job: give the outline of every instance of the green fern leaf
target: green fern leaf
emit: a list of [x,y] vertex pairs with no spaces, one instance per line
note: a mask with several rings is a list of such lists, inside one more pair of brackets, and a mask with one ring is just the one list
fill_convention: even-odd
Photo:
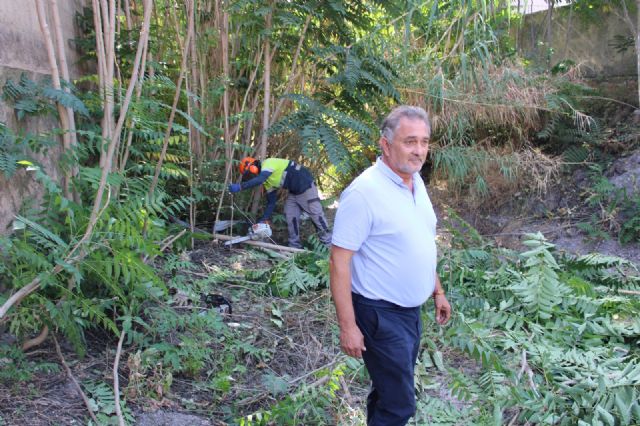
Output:
[[65,107],[70,108],[75,111],[87,117],[89,116],[89,111],[81,100],[71,93],[60,89],[56,89],[51,87],[47,87],[41,92],[44,96],[59,103]]

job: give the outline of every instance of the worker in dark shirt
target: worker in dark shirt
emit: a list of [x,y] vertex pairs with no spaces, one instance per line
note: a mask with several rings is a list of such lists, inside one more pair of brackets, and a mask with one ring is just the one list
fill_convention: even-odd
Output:
[[277,199],[277,189],[282,188],[288,190],[288,196],[285,203],[284,211],[288,227],[289,241],[289,246],[298,248],[302,247],[299,233],[301,212],[305,212],[310,218],[315,226],[320,241],[328,246],[331,242],[331,233],[328,226],[313,177],[307,168],[290,160],[275,158],[268,158],[262,162],[251,157],[245,157],[240,161],[239,169],[243,179],[243,183],[234,183],[229,185],[229,192],[234,193],[263,184],[266,193],[267,205],[262,216],[258,221],[263,222],[269,220],[274,211]]

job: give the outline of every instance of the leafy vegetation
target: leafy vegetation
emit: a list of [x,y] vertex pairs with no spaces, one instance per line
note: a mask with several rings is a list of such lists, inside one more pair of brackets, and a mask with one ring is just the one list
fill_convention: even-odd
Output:
[[[637,345],[640,334],[640,324],[634,312],[638,310],[637,292],[640,280],[634,265],[622,259],[597,254],[575,257],[555,253],[553,246],[539,234],[529,236],[525,243],[529,250],[521,253],[470,244],[457,238],[457,246],[443,258],[440,268],[458,312],[453,324],[446,332],[425,337],[429,339],[437,338],[443,345],[453,347],[474,359],[483,367],[474,374],[452,373],[451,392],[460,399],[474,402],[472,414],[480,422],[507,422],[511,421],[558,424],[634,424],[640,414],[637,398],[640,382],[640,366]],[[452,410],[460,418],[471,415],[468,410]],[[435,412],[448,411],[446,405]]]
[[[0,122],[0,174],[8,180],[20,175],[42,190],[42,196],[23,201],[7,235],[0,236],[0,332],[10,334],[15,342],[0,344],[0,379],[15,396],[20,382],[59,371],[52,359],[31,360],[24,351],[43,342],[32,336],[63,335],[81,361],[106,345],[125,348],[119,370],[123,400],[101,373],[80,382],[99,425],[132,421],[136,407],[177,401],[178,407],[241,425],[296,424],[362,424],[366,376],[362,363],[339,355],[334,321],[328,296],[328,250],[312,237],[305,252],[291,257],[240,250],[221,254],[213,249],[201,263],[192,258],[210,237],[196,228],[210,229],[213,220],[255,217],[255,196],[247,193],[230,198],[224,189],[235,176],[236,159],[246,155],[293,157],[311,168],[325,191],[334,196],[376,157],[377,124],[394,103],[414,103],[429,109],[434,123],[430,177],[446,183],[451,193],[486,197],[509,185],[543,189],[564,162],[579,163],[604,159],[605,124],[586,115],[583,97],[592,95],[567,60],[547,73],[526,65],[517,55],[510,33],[521,17],[505,2],[257,1],[124,1],[108,10],[85,8],[77,15],[79,60],[98,68],[73,82],[45,78],[34,82],[26,75],[3,82],[2,100],[13,109],[18,129]],[[599,254],[575,258],[559,254],[541,235],[529,235],[525,253],[493,248],[469,225],[458,220],[439,267],[457,314],[448,329],[427,328],[417,371],[418,411],[413,423],[470,424],[632,424],[640,422],[639,392],[637,272],[629,262]],[[595,237],[610,233],[624,243],[640,240],[639,198],[613,188],[596,168],[586,200],[598,214],[583,227]],[[61,124],[36,135],[26,131],[38,115]],[[97,25],[113,9],[116,27]],[[60,155],[55,171],[38,159]]]
[[617,187],[605,177],[601,165],[592,165],[590,172],[591,184],[584,195],[586,203],[592,212],[588,220],[577,225],[593,239],[608,239],[612,237],[616,238],[623,244],[640,241],[640,195],[633,193],[629,194],[625,189]]

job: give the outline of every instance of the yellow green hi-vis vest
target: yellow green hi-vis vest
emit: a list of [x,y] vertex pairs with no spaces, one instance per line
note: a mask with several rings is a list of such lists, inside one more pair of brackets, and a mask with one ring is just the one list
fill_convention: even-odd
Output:
[[283,183],[283,178],[284,172],[289,164],[289,160],[285,159],[273,158],[267,158],[262,162],[261,167],[261,171],[269,171],[272,173],[263,184],[265,191],[269,192],[269,191],[280,188]]

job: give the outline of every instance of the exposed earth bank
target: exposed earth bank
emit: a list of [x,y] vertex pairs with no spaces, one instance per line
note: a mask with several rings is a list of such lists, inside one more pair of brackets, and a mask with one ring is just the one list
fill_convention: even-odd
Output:
[[[632,216],[621,207],[626,196],[627,203],[635,203],[636,210],[640,210],[640,150],[636,150],[629,155],[618,159],[598,177],[582,168],[560,174],[541,194],[515,190],[511,193],[474,206],[459,200],[455,203],[442,189],[430,188],[434,204],[440,211],[439,217],[446,217],[443,207],[451,206],[468,222],[490,241],[494,240],[497,245],[518,250],[525,249],[521,242],[526,234],[540,232],[559,250],[569,254],[582,255],[595,252],[625,258],[640,266],[640,243],[633,241],[621,241],[620,232],[622,226],[640,218]],[[602,197],[603,191],[615,199]]]

